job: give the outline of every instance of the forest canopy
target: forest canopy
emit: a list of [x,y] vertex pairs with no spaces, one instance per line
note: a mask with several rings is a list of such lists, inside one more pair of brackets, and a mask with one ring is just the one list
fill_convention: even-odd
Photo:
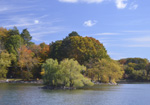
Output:
[[76,33],[77,34],[74,34],[75,32],[71,33],[70,34],[65,39],[54,42],[50,44],[50,50],[51,48],[50,54],[51,56],[50,57],[54,59],[58,59],[58,61],[60,61],[64,59],[65,58],[73,58],[79,62],[81,64],[85,64],[83,63],[93,58],[97,58],[100,59],[104,58],[108,59],[110,58],[108,54],[107,53],[107,52],[102,43],[101,43],[97,40],[91,37],[84,37],[80,36]]
[[81,87],[85,85],[92,85],[91,81],[94,82],[108,82],[115,83],[117,80],[122,79],[141,81],[150,81],[150,63],[147,59],[137,58],[130,58],[122,59],[117,61],[110,58],[110,57],[107,53],[107,51],[102,43],[94,38],[88,36],[84,37],[80,35],[74,31],[70,33],[63,39],[52,42],[48,45],[43,42],[38,45],[32,42],[32,37],[28,29],[24,29],[20,33],[16,26],[11,29],[7,29],[0,26],[0,78],[22,78],[23,80],[27,80],[39,78],[43,77],[44,83],[49,85],[56,86],[70,86]]
[[150,64],[148,60],[149,59],[135,58],[129,58],[125,59],[122,59],[118,61],[125,66],[123,66],[124,68],[125,73],[124,75],[124,79],[138,81],[149,81],[150,79],[150,74],[149,76],[150,70]]

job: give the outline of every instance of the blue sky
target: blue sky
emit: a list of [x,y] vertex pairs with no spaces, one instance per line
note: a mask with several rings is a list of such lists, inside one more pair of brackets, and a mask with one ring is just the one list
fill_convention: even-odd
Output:
[[88,36],[93,37],[97,39],[102,43],[103,43],[110,56],[114,59],[118,59],[130,57],[138,57],[150,59],[150,14],[149,12],[150,8],[149,3],[150,5],[150,0],[143,0],[145,1],[139,0],[0,0],[0,25],[5,28],[10,29],[14,27],[12,26],[17,26],[20,31],[26,27],[29,31],[33,38],[32,41],[38,44],[42,42],[50,43],[53,41],[60,40],[64,38],[73,31],[77,31],[81,36]]

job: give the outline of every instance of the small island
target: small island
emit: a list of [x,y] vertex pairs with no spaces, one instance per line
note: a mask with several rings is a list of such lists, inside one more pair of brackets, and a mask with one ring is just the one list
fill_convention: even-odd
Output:
[[150,70],[150,64],[147,59],[139,58],[129,58],[117,60],[113,60],[107,53],[107,51],[103,45],[103,44],[94,38],[88,36],[84,37],[80,35],[74,31],[72,32],[62,40],[57,40],[59,41],[52,42],[48,45],[44,43],[38,45],[31,41],[32,37],[27,29],[25,29],[20,33],[17,27],[8,30],[2,27],[0,29],[0,74],[1,82],[16,83],[13,81],[3,81],[3,79],[14,79],[18,78],[24,81],[29,81],[27,82],[21,82],[24,83],[39,83],[36,81],[42,78],[43,82],[38,82],[46,85],[42,88],[53,89],[73,89],[80,88],[84,86],[92,86],[96,84],[106,83],[113,84],[121,80],[126,81],[138,81],[142,82],[145,81],[149,82],[150,78],[149,74]]

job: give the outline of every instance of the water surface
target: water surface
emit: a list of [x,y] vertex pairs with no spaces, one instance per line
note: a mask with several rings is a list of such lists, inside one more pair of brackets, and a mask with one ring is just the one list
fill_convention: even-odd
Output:
[[150,105],[150,84],[121,84],[117,86],[95,86],[91,88],[82,89],[76,90],[46,90],[40,89],[38,88],[42,86],[41,85],[21,84],[0,84],[0,105]]

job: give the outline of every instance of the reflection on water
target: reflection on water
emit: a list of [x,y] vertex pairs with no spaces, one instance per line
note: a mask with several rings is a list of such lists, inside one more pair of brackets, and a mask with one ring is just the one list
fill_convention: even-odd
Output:
[[150,89],[150,84],[122,84],[115,86],[101,86],[97,85],[93,87],[90,88],[86,87],[84,89],[74,90],[45,90],[38,88],[42,86],[38,85],[16,84],[0,84],[0,105],[149,105]]

